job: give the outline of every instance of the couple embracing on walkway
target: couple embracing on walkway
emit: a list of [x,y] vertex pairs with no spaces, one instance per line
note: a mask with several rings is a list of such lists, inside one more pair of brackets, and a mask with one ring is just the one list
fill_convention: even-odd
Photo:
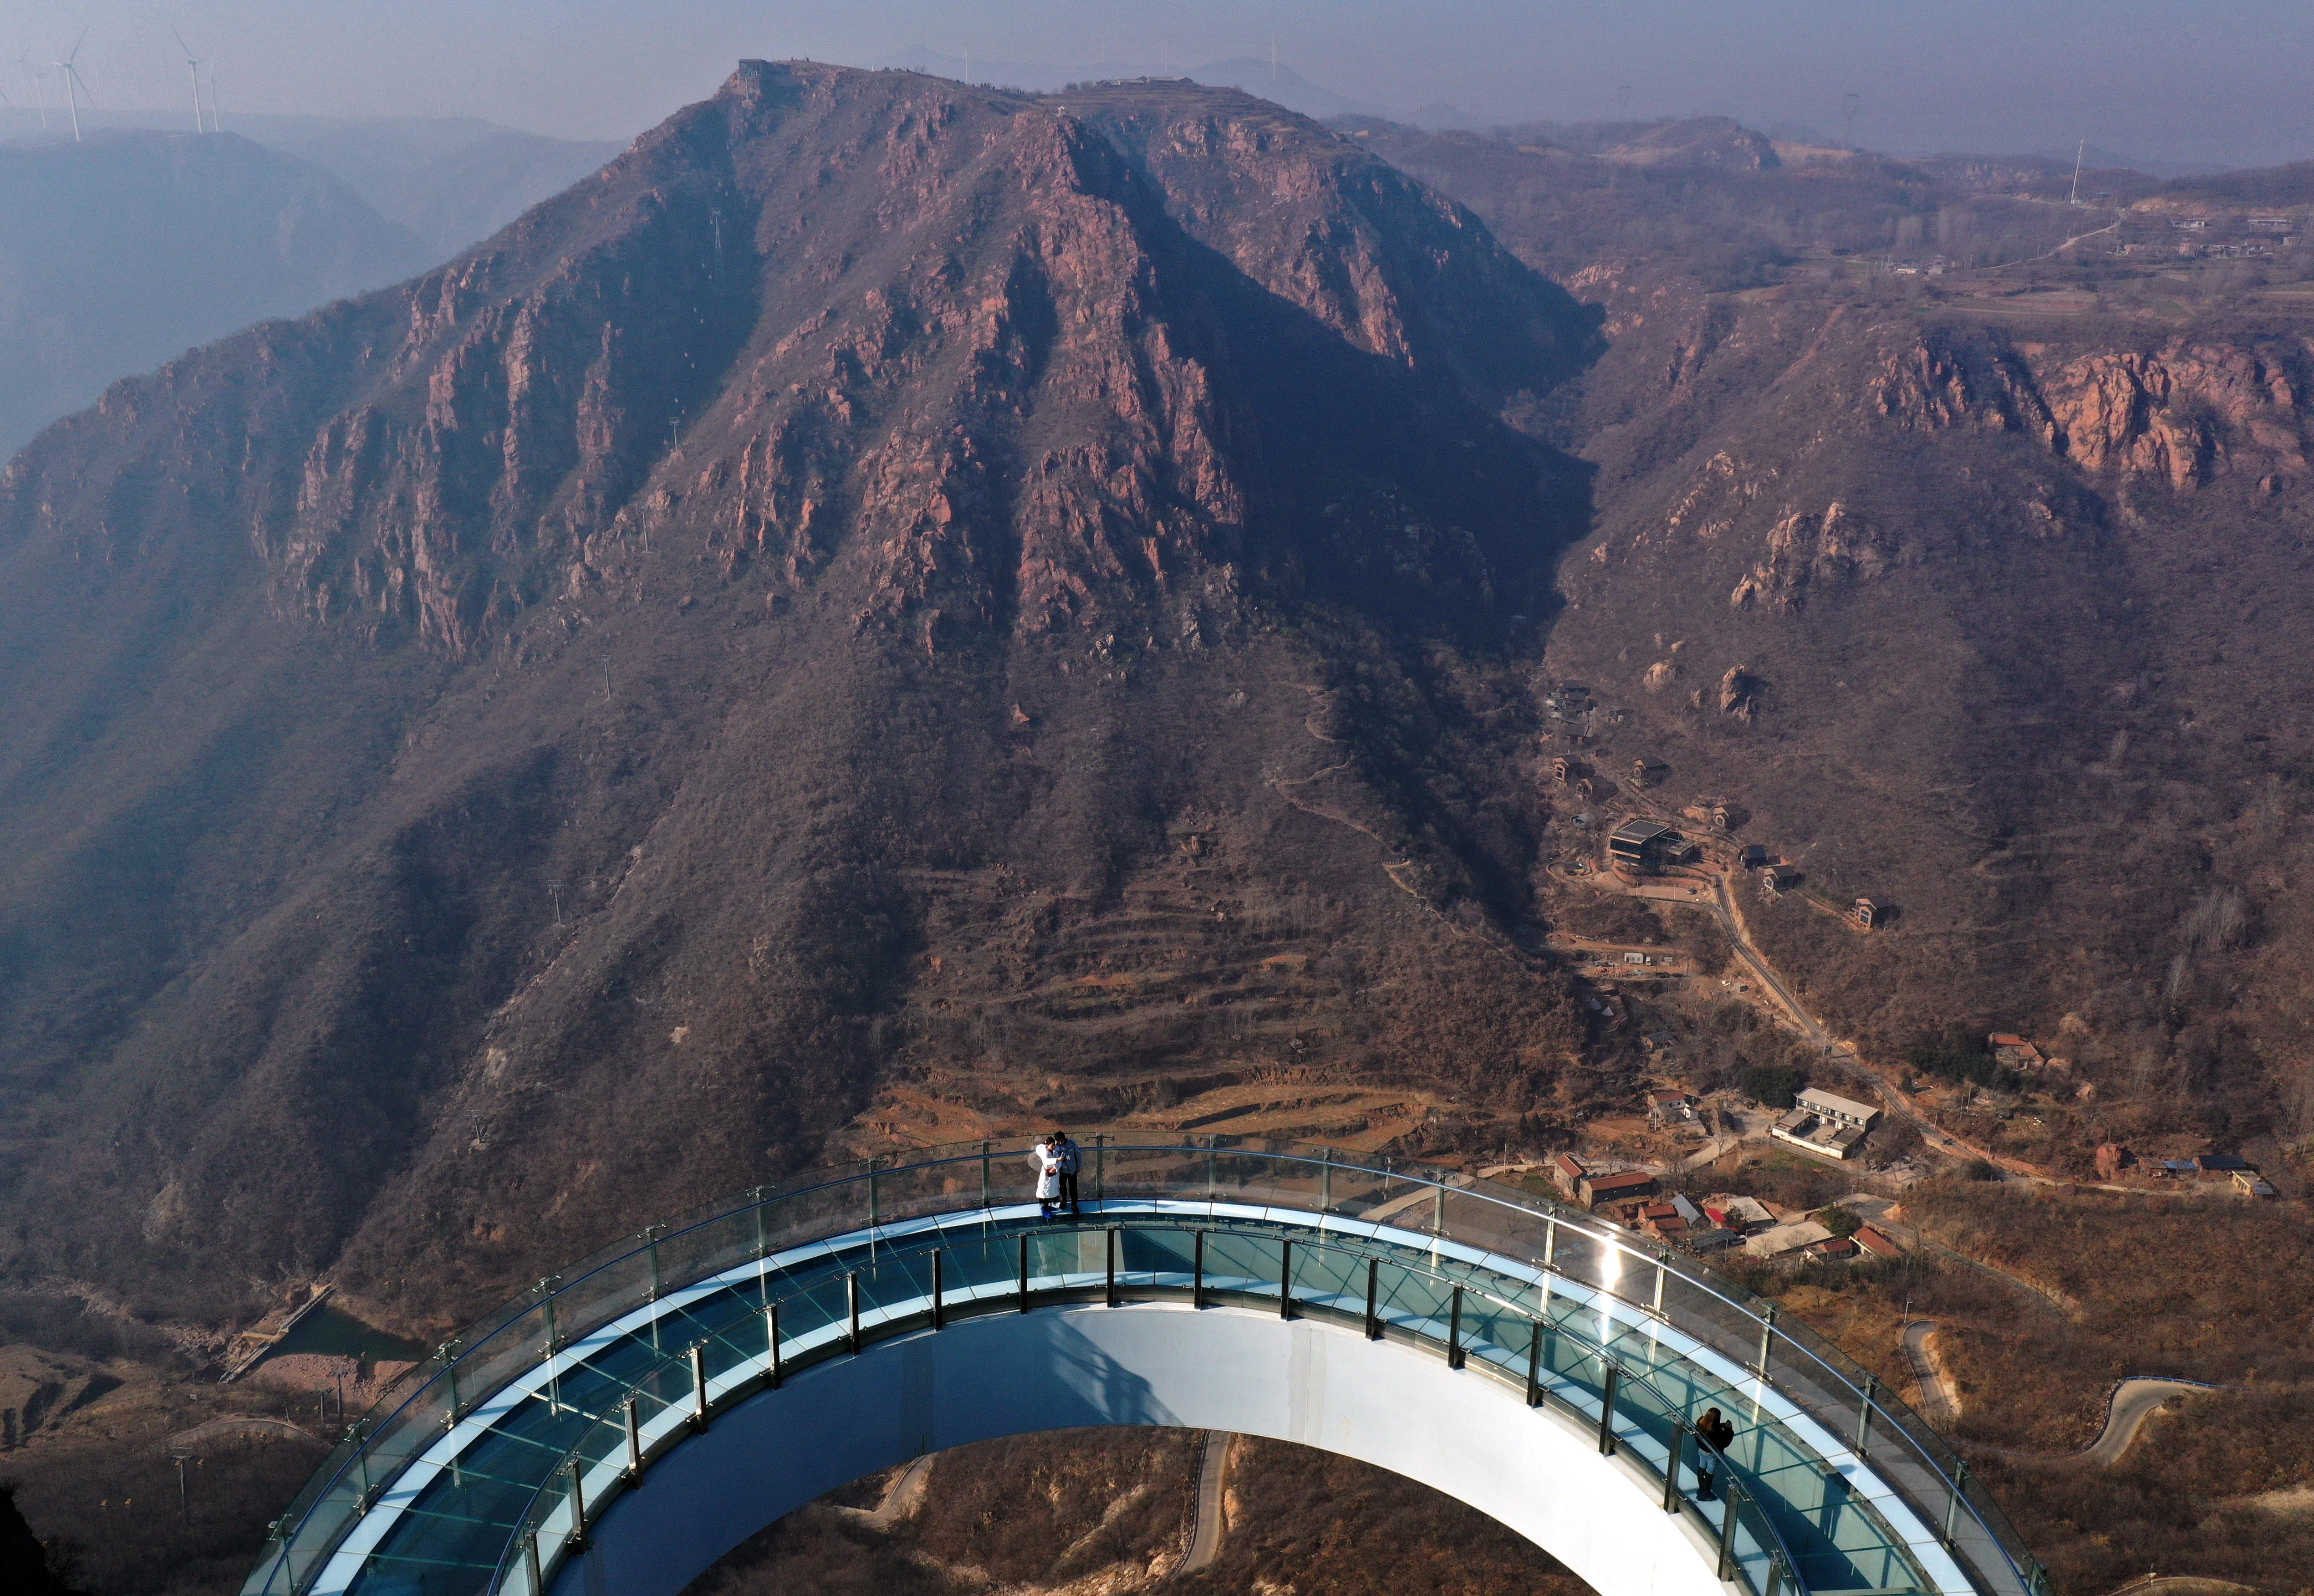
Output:
[[1052,1219],[1064,1208],[1072,1215],[1079,1214],[1078,1177],[1081,1159],[1080,1149],[1064,1130],[1057,1130],[1038,1141],[1029,1158],[1037,1173],[1037,1195],[1044,1218]]

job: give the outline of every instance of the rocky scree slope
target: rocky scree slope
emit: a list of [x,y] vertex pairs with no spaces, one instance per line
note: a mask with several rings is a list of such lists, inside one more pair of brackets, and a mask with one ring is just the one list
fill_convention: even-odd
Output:
[[1563,984],[1507,943],[1541,818],[1517,747],[1529,711],[1500,647],[1548,603],[1550,561],[1585,529],[1580,472],[1497,418],[1548,392],[1592,353],[1594,317],[1508,256],[1468,214],[1313,125],[1239,93],[1160,84],[1038,101],[898,74],[753,63],[593,177],[425,278],[193,353],[50,430],[0,478],[0,681],[17,719],[0,756],[0,1050],[9,1266],[102,1276],[185,1311],[231,1313],[268,1279],[328,1267],[371,1312],[437,1324],[620,1230],[818,1156],[879,1089],[969,1062],[1025,1116],[1073,1081],[1107,1080],[1126,1100],[1189,1067],[1439,1079],[1508,1111],[1546,1101],[1583,1037]]

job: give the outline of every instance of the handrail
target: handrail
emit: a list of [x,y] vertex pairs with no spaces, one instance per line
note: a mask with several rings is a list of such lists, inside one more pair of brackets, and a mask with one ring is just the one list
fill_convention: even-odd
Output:
[[[494,1594],[505,1590],[517,1556],[533,1556],[527,1543],[564,1500],[552,1490],[586,1455],[583,1434],[545,1472],[508,1538],[488,1590]],[[1797,1596],[1806,1595],[1796,1571],[1802,1565],[1771,1516],[1761,1507],[1753,1473],[1715,1448],[1726,1479],[1742,1481],[1744,1489],[1725,1502],[1726,1510],[1737,1512],[1771,1562],[1794,1582]],[[1681,1411],[1683,1401],[1659,1389],[1652,1378],[1619,1364],[1606,1344],[1578,1330],[1555,1326],[1554,1334],[1566,1336],[1582,1347],[1585,1356],[1617,1370],[1621,1390],[1641,1389],[1650,1393],[1666,1414]],[[693,1348],[670,1353],[626,1384],[592,1418],[602,1424],[664,1374],[690,1367]],[[1382,1257],[1395,1269],[1442,1284],[1469,1288],[1467,1283],[1408,1260],[1327,1240],[1294,1242],[1297,1250],[1342,1254],[1355,1258]],[[709,1328],[700,1343],[726,1338],[726,1331],[772,1308],[799,1301],[807,1292],[765,1301]],[[1679,1447],[1680,1431],[1674,1433],[1661,1476],[1668,1476],[1666,1495],[1677,1489],[1678,1472],[1683,1464]],[[858,1345],[829,1345],[810,1358],[780,1364],[787,1371],[860,1349]],[[1012,1303],[984,1299],[966,1308],[948,1309],[952,1317],[1015,1310]],[[1526,1380],[1489,1359],[1481,1359],[1481,1368],[1503,1383],[1524,1385]],[[1532,1318],[1524,1306],[1481,1287],[1479,1292],[1503,1310],[1524,1318]],[[1040,1230],[1039,1235],[1076,1235],[1109,1230],[1110,1225],[1073,1225]],[[1267,1301],[1264,1294],[1208,1284],[1202,1289],[1209,1299],[1223,1301],[1239,1294]],[[552,1562],[542,1564],[545,1582],[528,1596],[542,1596],[569,1547],[568,1539]],[[1179,1296],[1179,1288],[1143,1288],[1130,1300],[1142,1301]],[[1296,1307],[1305,1312],[1343,1317],[1340,1310],[1313,1301],[1297,1299]],[[1404,1333],[1418,1342],[1440,1346],[1451,1344],[1418,1327]],[[591,1521],[607,1509],[608,1497],[589,1498],[585,1519]],[[1131,1228],[1192,1234],[1190,1227],[1178,1222],[1156,1227],[1144,1221]],[[745,1390],[728,1394],[711,1409],[711,1413],[755,1393]],[[1048,1300],[1068,1300],[1082,1292],[1063,1288],[1048,1292]],[[1766,1591],[1753,1587],[1753,1596],[1777,1596],[1772,1582]],[[1695,1507],[1680,1491],[1682,1510]],[[914,1328],[913,1319],[902,1321],[902,1331]],[[585,1524],[574,1522],[573,1530],[583,1537]],[[621,1488],[631,1488],[634,1481],[629,1478]],[[1281,1292],[1291,1288],[1281,1281]],[[888,1327],[884,1334],[902,1333]]]
[[[990,1190],[995,1158],[1020,1159],[1030,1146],[1028,1138],[1003,1138],[926,1148],[905,1162],[879,1158],[811,1171],[687,1212],[604,1248],[484,1315],[396,1380],[348,1433],[274,1525],[266,1560],[250,1581],[250,1593],[301,1592],[310,1581],[289,1568],[294,1546],[317,1504],[352,1486],[358,1509],[366,1509],[374,1486],[367,1468],[369,1445],[423,1404],[437,1403],[453,1420],[471,1398],[489,1394],[472,1381],[461,1391],[459,1371],[480,1364],[495,1337],[543,1309],[551,1342],[594,1327],[556,1325],[553,1307],[621,1265],[649,1257],[657,1273],[658,1248],[753,1211],[761,1239],[767,1211],[808,1198],[893,1175],[979,1165],[984,1195]],[[1553,1200],[1429,1165],[1352,1159],[1319,1145],[1217,1135],[1112,1142],[1105,1134],[1095,1138],[1102,1162],[1121,1154],[1206,1152],[1207,1178],[1181,1184],[1219,1195],[1214,1171],[1222,1154],[1258,1157],[1286,1168],[1319,1172],[1322,1183],[1342,1170],[1435,1192],[1434,1221],[1442,1228],[1448,1197],[1541,1219],[1656,1272],[1656,1292],[1670,1276],[1736,1313],[1787,1348],[1803,1351],[1831,1381],[1833,1406],[1845,1408],[1842,1388],[1868,1423],[1876,1415],[1907,1443],[1947,1494],[1946,1538],[1964,1508],[2020,1583],[2034,1586],[2044,1574],[2003,1513],[1982,1492],[1972,1499],[1965,1467],[1954,1476],[1959,1457],[1903,1405],[1877,1389],[1853,1362],[1813,1334],[1754,1307],[1761,1300],[1740,1285]],[[1612,1280],[1581,1282],[1647,1311],[1666,1311],[1623,1294],[1620,1261]],[[341,1525],[322,1528],[323,1542],[305,1563],[308,1572],[321,1565],[344,1530]],[[687,1283],[654,1283],[654,1292]],[[275,1584],[277,1572],[292,1574],[287,1584]]]

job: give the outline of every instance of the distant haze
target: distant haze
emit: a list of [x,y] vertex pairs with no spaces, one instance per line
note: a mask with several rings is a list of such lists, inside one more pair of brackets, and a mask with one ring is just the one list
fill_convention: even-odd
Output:
[[186,69],[169,24],[211,64],[222,110],[349,116],[473,116],[570,138],[623,138],[711,91],[740,57],[807,57],[865,65],[911,60],[1031,88],[1087,75],[1188,72],[1277,59],[1303,81],[1305,110],[1332,101],[1431,124],[1724,113],[1766,129],[1896,151],[2071,152],[2077,141],[2159,165],[2254,165],[2314,156],[2314,7],[2275,0],[2205,0],[2191,8],[2116,0],[2093,8],[1951,0],[1880,7],[1806,0],[1767,5],[1723,0],[1621,0],[1612,7],[1537,0],[862,0],[843,7],[793,0],[667,0],[646,6],[598,0],[185,0],[164,10],[148,0],[22,0],[0,25],[0,88],[21,108],[44,90],[61,107],[61,80],[34,81],[13,58],[27,48],[34,67],[58,58],[86,27],[79,69],[102,108],[190,110]]

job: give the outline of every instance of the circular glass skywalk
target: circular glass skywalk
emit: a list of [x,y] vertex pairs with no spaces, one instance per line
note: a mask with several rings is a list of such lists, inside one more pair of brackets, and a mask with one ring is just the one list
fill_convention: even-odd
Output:
[[[587,1556],[588,1536],[659,1462],[728,1414],[826,1364],[984,1317],[1156,1303],[1259,1312],[1415,1349],[1496,1392],[1505,1411],[1579,1427],[1600,1461],[1645,1488],[1721,1580],[1758,1596],[1877,1592],[2038,1593],[2044,1578],[2010,1526],[1945,1442],[1842,1355],[1691,1260],[1571,1208],[1456,1173],[1285,1143],[1096,1137],[1085,1147],[1082,1215],[1047,1221],[1027,1195],[1026,1142],[973,1143],[799,1176],[652,1228],[563,1272],[468,1329],[400,1380],[334,1451],[281,1520],[244,1596],[454,1596],[499,1591],[541,1596]],[[1697,1498],[1695,1416],[1715,1406],[1736,1424],[1714,1499]]]

